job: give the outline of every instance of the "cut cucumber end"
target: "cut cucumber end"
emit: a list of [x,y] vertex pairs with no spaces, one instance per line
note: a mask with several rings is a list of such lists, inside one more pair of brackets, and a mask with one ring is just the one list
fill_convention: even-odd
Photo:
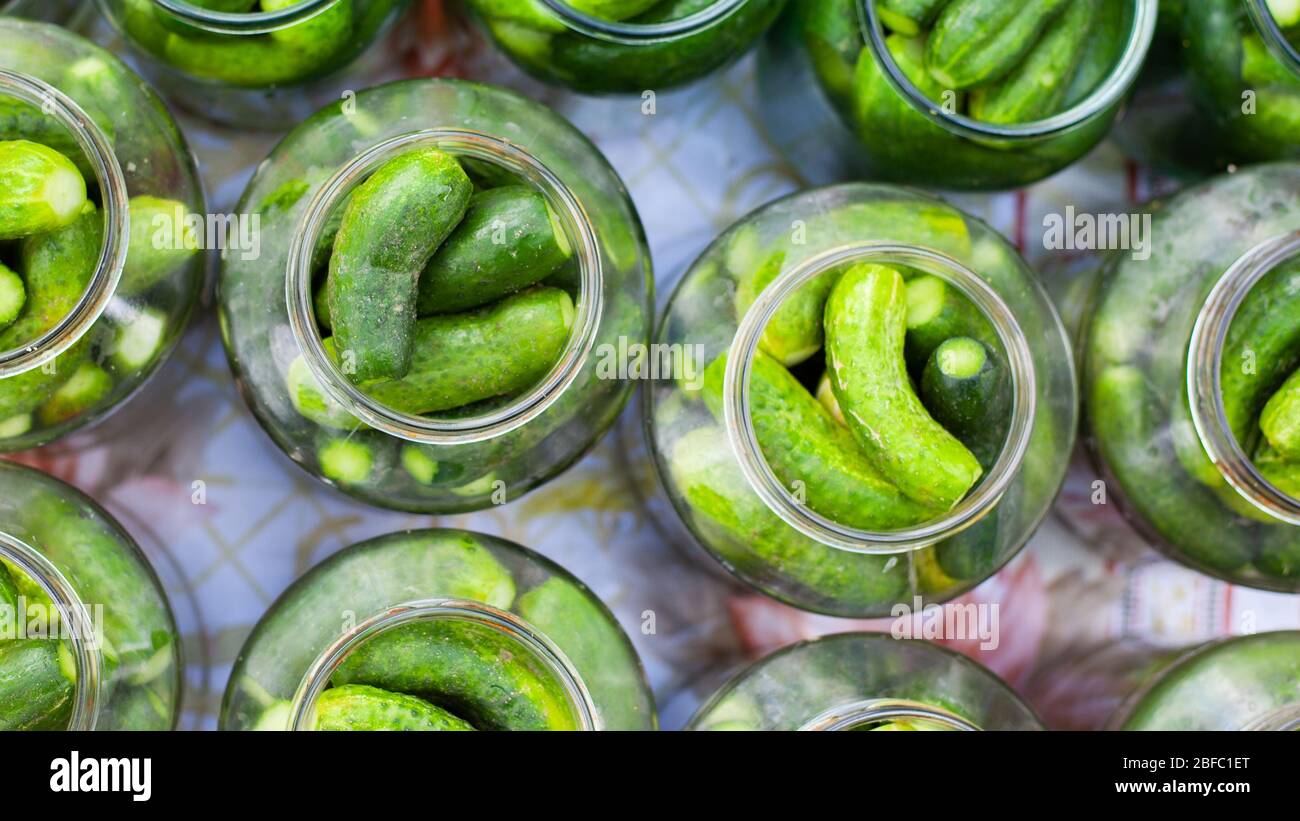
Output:
[[1282,28],[1289,28],[1300,24],[1300,0],[1268,0],[1268,7],[1275,21]]
[[118,329],[112,354],[112,364],[121,371],[134,371],[144,367],[152,362],[162,347],[167,329],[166,318],[157,312],[147,311],[142,313],[133,321]]
[[877,7],[881,21],[893,32],[909,37],[916,37],[920,32],[920,24],[914,20],[893,10],[887,8],[878,2]]
[[563,324],[566,331],[571,331],[576,313],[575,306],[572,299],[567,292],[561,291],[557,298]]
[[320,448],[318,456],[322,474],[327,478],[339,482],[353,484],[363,482],[369,477],[374,461],[371,449],[364,443],[348,439],[331,439]]
[[415,481],[423,485],[431,485],[438,472],[438,462],[417,446],[408,444],[403,446],[400,457],[401,465]]
[[937,363],[941,373],[954,379],[967,379],[977,375],[987,362],[988,357],[987,352],[981,343],[968,337],[955,337],[942,343],[936,351]]
[[3,330],[17,319],[26,302],[26,290],[22,279],[17,273],[0,263],[0,330]]
[[948,285],[941,278],[930,275],[924,275],[907,282],[907,328],[916,328],[933,321],[943,308]]
[[25,413],[0,420],[0,439],[6,439],[21,436],[29,432],[33,425],[33,417],[30,413]]
[[562,254],[566,259],[572,256],[572,246],[568,239],[567,233],[562,222],[547,200],[545,205],[556,244]]
[[43,196],[56,219],[59,227],[68,225],[80,215],[87,201],[86,182],[73,163],[59,153],[62,162],[51,173],[45,181]]

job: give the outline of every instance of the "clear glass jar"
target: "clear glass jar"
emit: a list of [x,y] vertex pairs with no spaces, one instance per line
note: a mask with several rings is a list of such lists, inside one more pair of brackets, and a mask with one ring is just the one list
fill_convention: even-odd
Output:
[[763,658],[734,677],[698,710],[687,729],[696,730],[756,730],[779,731],[818,730],[1042,730],[1035,714],[1009,687],[984,667],[955,652],[922,641],[894,639],[885,634],[845,633],[793,645]]
[[[92,272],[86,262],[86,289],[74,305],[38,321],[36,298],[29,298],[22,315],[0,338],[0,453],[40,446],[97,420],[126,401],[150,377],[173,350],[200,295],[207,238],[204,200],[194,161],[183,138],[161,101],[120,60],[83,38],[51,25],[0,17],[0,38],[7,44],[0,54],[0,140],[25,139],[53,144],[80,167],[92,201],[103,216],[103,245]],[[0,250],[10,267],[24,276],[21,245]],[[35,338],[18,338],[20,328],[41,334]]]
[[[40,472],[0,460],[0,575],[0,665],[6,685],[0,699],[0,727],[5,729],[170,730],[178,720],[181,695],[181,660],[179,636],[165,595],[154,572],[133,540],[110,515],[82,493]],[[26,675],[14,676],[14,668],[27,670]],[[22,684],[18,691],[11,690],[15,679]]]
[[1175,656],[1158,669],[1141,688],[1134,692],[1111,720],[1111,729],[1185,731],[1300,730],[1300,631],[1255,634],[1216,641]]
[[[344,89],[343,76],[391,27],[410,0],[224,0],[223,4],[207,0],[208,9],[184,0],[97,0],[103,12],[132,47],[144,57],[141,68],[168,99],[218,123],[246,128],[283,129],[296,125],[321,106],[339,98]],[[228,10],[214,10],[220,4]]]
[[[1254,461],[1260,408],[1288,374],[1299,351],[1291,337],[1299,323],[1285,319],[1300,307],[1294,295],[1300,287],[1295,270],[1300,254],[1300,164],[1259,166],[1202,183],[1156,206],[1149,235],[1154,239],[1150,259],[1137,259],[1130,253],[1114,253],[1091,301],[1083,346],[1085,401],[1090,447],[1109,493],[1139,532],[1165,554],[1198,570],[1238,584],[1288,592],[1300,592],[1300,502],[1264,479]],[[1248,306],[1239,325],[1235,324],[1244,300]],[[1282,323],[1270,331],[1268,320]]]
[[[330,686],[363,685],[426,698],[482,729],[578,729],[653,730],[656,725],[654,705],[635,651],[609,610],[579,581],[546,558],[504,539],[458,530],[426,530],[395,533],[351,546],[322,563],[292,585],[262,618],[236,659],[219,720],[222,729],[315,729],[317,700]],[[456,651],[484,651],[468,662],[463,656],[437,658],[437,642],[445,642]],[[405,644],[410,653],[395,657],[388,651]],[[383,669],[377,672],[370,662],[376,658]]]
[[0,14],[13,16],[53,23],[66,23],[76,15],[82,3],[78,0],[2,0],[0,4]]
[[467,0],[492,40],[521,68],[544,81],[590,94],[639,93],[682,85],[713,72],[743,55],[774,21],[785,4],[785,0],[636,0],[623,5],[638,11],[632,17],[615,21],[595,16],[595,3],[585,0],[524,0],[516,3],[493,0]]
[[[290,134],[273,152],[247,187],[238,211],[261,214],[263,244],[258,260],[227,254],[219,282],[219,309],[226,351],[245,398],[272,439],[307,471],[374,505],[417,512],[438,513],[479,509],[512,500],[570,466],[609,428],[628,399],[634,383],[608,367],[621,352],[648,339],[653,288],[649,252],[633,205],[619,178],[596,148],[572,125],[548,109],[502,88],[453,80],[411,80],[360,92],[354,113],[340,104],[327,108]],[[437,146],[486,173],[503,173],[538,190],[549,202],[573,252],[556,285],[570,291],[576,310],[569,339],[559,360],[538,385],[504,405],[439,416],[413,416],[388,408],[354,386],[327,355],[318,333],[313,306],[313,251],[331,213],[372,170],[391,157],[420,146]],[[336,409],[327,425],[309,420],[296,410],[286,385],[292,367],[315,376],[325,400]],[[366,469],[347,477],[322,468],[320,451],[341,441],[366,450]]]
[[[656,380],[646,392],[647,433],[659,475],[675,508],[704,549],[742,581],[797,607],[839,616],[888,616],[896,603],[942,602],[970,589],[1006,563],[1023,545],[1047,511],[1062,482],[1075,432],[1077,391],[1068,341],[1058,316],[1034,274],[1005,239],[983,223],[929,195],[883,185],[849,184],[799,193],[759,209],[722,234],[687,271],[671,297],[656,340],[657,355],[680,354],[685,365],[672,380]],[[990,431],[982,478],[954,508],[887,529],[863,529],[879,518],[866,484],[844,483],[837,472],[823,485],[817,474],[833,469],[832,456],[808,445],[808,431],[799,430],[770,445],[759,443],[751,410],[752,375],[760,346],[772,352],[768,329],[804,316],[818,329],[827,292],[844,269],[858,262],[889,264],[939,281],[948,297],[972,304],[1008,374],[995,397],[1004,409]],[[821,371],[815,342],[783,360],[811,393]],[[857,508],[832,516],[815,510],[820,499],[842,494]],[[771,457],[782,463],[809,458],[790,474],[778,478]]]
[[982,122],[962,113],[958,95],[933,101],[909,79],[892,55],[876,4],[859,0],[807,0],[792,4],[765,41],[759,55],[759,83],[764,122],[779,147],[805,178],[816,184],[863,178],[952,189],[986,190],[1017,187],[1043,179],[1078,160],[1106,136],[1139,72],[1154,35],[1157,16],[1156,0],[1126,0],[1126,43],[1110,74],[1072,107],[1038,121],[1003,125]]

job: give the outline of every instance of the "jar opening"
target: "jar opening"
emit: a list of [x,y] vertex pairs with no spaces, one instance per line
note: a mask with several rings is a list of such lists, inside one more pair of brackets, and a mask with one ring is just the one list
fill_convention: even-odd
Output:
[[977,731],[981,728],[952,712],[937,706],[915,701],[896,699],[869,699],[830,708],[798,729],[802,731],[854,731],[871,730],[892,725],[907,725],[907,729]]
[[[67,641],[75,676],[71,713],[66,729],[76,731],[95,730],[103,701],[102,682],[104,674],[102,648],[103,644],[102,619],[92,618],[90,605],[83,601],[65,576],[45,556],[22,539],[0,530],[0,557],[40,588],[57,610],[57,639]],[[20,621],[14,612],[12,624],[19,627]],[[48,636],[48,640],[56,640],[56,636]]]
[[1010,124],[987,123],[953,111],[926,96],[906,75],[893,59],[886,42],[885,27],[874,0],[860,0],[858,7],[859,24],[866,43],[888,81],[905,100],[932,122],[950,132],[973,140],[994,143],[1045,139],[1070,131],[1103,114],[1123,98],[1139,74],[1155,35],[1158,7],[1157,0],[1132,0],[1129,35],[1119,60],[1105,79],[1085,98],[1070,108],[1038,121]]
[[[881,243],[865,243],[838,248],[811,258],[785,272],[763,290],[742,319],[728,353],[722,392],[722,403],[728,438],[747,482],[769,508],[795,529],[826,545],[853,552],[877,554],[896,554],[922,548],[953,536],[980,521],[994,509],[1017,474],[1028,448],[1036,409],[1036,376],[1028,341],[1008,306],[983,278],[953,258],[925,248]],[[861,262],[898,266],[941,278],[958,289],[986,317],[997,334],[1010,375],[1010,422],[1007,435],[995,462],[963,500],[942,516],[902,530],[868,531],[843,525],[809,509],[777,476],[764,455],[751,417],[750,384],[752,369],[766,327],[787,298],[816,277]]]
[[1229,421],[1223,391],[1223,360],[1230,330],[1241,306],[1249,293],[1262,279],[1282,266],[1295,263],[1300,256],[1300,230],[1264,241],[1242,256],[1227,269],[1211,290],[1195,320],[1189,344],[1186,371],[1186,387],[1194,429],[1206,454],[1222,476],[1241,497],[1268,516],[1284,523],[1300,525],[1300,499],[1291,496],[1264,478],[1236,435]]
[[1259,717],[1247,723],[1241,730],[1248,731],[1300,731],[1300,702],[1293,702]]
[[34,77],[0,69],[0,95],[14,98],[37,107],[69,133],[93,170],[100,195],[104,235],[95,271],[77,304],[51,328],[38,338],[27,341],[20,347],[0,352],[0,378],[11,377],[46,365],[77,342],[98,320],[112,300],[126,262],[129,232],[128,192],[124,175],[108,138],[88,114],[73,100],[54,87]]
[[575,8],[564,0],[539,0],[571,30],[599,40],[631,46],[636,46],[674,40],[699,33],[719,23],[739,10],[749,0],[716,0],[707,7],[680,19],[658,23],[637,23],[629,21],[611,21],[588,14]]
[[1294,74],[1300,77],[1300,51],[1286,35],[1274,16],[1267,0],[1245,0],[1246,8],[1253,24],[1272,55]]
[[349,655],[383,632],[419,622],[457,623],[475,631],[482,630],[509,644],[512,656],[531,665],[545,683],[557,687],[577,730],[597,730],[602,728],[595,704],[576,668],[550,639],[514,614],[474,601],[450,599],[429,599],[401,604],[372,616],[341,636],[322,653],[307,671],[291,701],[289,728],[293,730],[310,730],[316,725],[315,704],[329,684],[331,677]]
[[[511,432],[546,412],[575,381],[592,350],[603,310],[603,274],[600,249],[594,226],[577,196],[537,158],[513,143],[480,132],[452,129],[432,129],[399,136],[374,146],[340,168],[316,193],[303,215],[290,246],[286,282],[286,299],[291,330],[308,366],[326,393],[347,411],[374,429],[410,441],[427,444],[454,445],[485,441]],[[378,402],[349,380],[327,353],[317,328],[313,299],[313,259],[315,248],[334,208],[379,165],[401,154],[422,147],[435,147],[463,159],[471,158],[497,167],[537,189],[544,197],[576,261],[576,305],[569,337],[558,360],[539,382],[501,407],[471,416],[418,416],[398,411]]]
[[185,0],[153,0],[154,7],[181,24],[212,33],[230,35],[250,35],[265,34],[304,22],[336,5],[340,0],[304,0],[274,11],[250,12],[226,12],[203,8]]

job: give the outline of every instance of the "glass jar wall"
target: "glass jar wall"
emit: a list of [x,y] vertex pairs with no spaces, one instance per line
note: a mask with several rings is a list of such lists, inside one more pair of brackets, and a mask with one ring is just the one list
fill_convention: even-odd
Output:
[[79,0],[0,0],[0,14],[8,15],[46,22],[64,24],[73,19],[83,5]]

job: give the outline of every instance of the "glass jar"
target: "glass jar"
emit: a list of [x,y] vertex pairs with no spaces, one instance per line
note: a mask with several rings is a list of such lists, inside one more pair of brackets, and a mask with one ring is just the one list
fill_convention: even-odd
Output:
[[[799,193],[759,209],[722,234],[687,271],[669,301],[654,347],[658,357],[683,361],[674,377],[653,382],[646,394],[647,432],[659,476],[673,505],[703,548],[742,581],[797,607],[839,616],[870,617],[889,615],[897,603],[942,602],[970,589],[996,571],[1020,549],[1046,513],[1063,480],[1076,424],[1076,386],[1068,342],[1058,315],[1033,273],[1006,240],[982,222],[926,194],[882,185],[850,184]],[[856,462],[837,463],[839,451],[859,453],[858,440],[841,431],[842,420],[799,409],[801,429],[788,429],[753,415],[754,373],[762,371],[767,385],[788,366],[789,408],[805,409],[822,373],[818,357],[823,307],[841,272],[859,263],[891,265],[920,278],[978,327],[1004,376],[987,404],[989,419],[982,454],[982,478],[947,512],[894,514],[902,505]]]
[[497,0],[469,0],[469,5],[494,42],[521,68],[542,80],[589,94],[640,93],[685,84],[708,74],[739,58],[776,19],[786,0],[629,0],[621,7],[633,15],[615,21],[597,16],[597,11],[619,5],[594,3],[590,0],[529,0],[514,3]]
[[1185,731],[1300,730],[1300,631],[1255,634],[1214,641],[1174,657],[1133,694],[1111,720],[1111,729]]
[[1238,584],[1289,592],[1300,590],[1300,502],[1264,478],[1255,456],[1260,435],[1257,422],[1262,406],[1300,360],[1296,293],[1300,291],[1300,164],[1259,166],[1199,184],[1156,206],[1148,234],[1152,239],[1150,260],[1123,251],[1113,254],[1092,298],[1083,346],[1085,398],[1090,448],[1108,490],[1134,527],[1163,553],[1198,570]]
[[296,125],[318,108],[334,100],[345,90],[343,76],[391,27],[410,0],[205,0],[206,7],[188,0],[99,0],[100,8],[126,40],[143,58],[141,69],[174,102],[216,122],[245,128],[284,129]]
[[[581,582],[544,557],[504,539],[458,530],[426,530],[395,533],[351,546],[317,566],[288,589],[261,619],[237,657],[222,707],[221,729],[317,729],[317,701],[331,688],[365,686],[427,699],[481,729],[580,729],[653,730],[656,725],[654,706],[637,655],[612,614]],[[391,654],[395,646],[406,650],[400,657]]]
[[[88,254],[74,267],[65,229],[0,248],[0,259],[30,281],[24,258],[30,241],[34,259],[62,253],[58,283],[85,284],[79,300],[61,284],[32,291],[17,321],[0,333],[0,453],[40,446],[97,420],[126,401],[172,352],[201,293],[205,247],[213,240],[198,176],[186,143],[162,103],[121,61],[83,38],[51,25],[0,17],[0,38],[7,44],[0,54],[0,140],[30,139],[61,151],[76,163],[87,183],[89,198],[103,216],[102,238],[81,242]],[[96,262],[91,242],[101,245]]]
[[[508,501],[551,478],[578,459],[617,418],[634,385],[618,367],[618,356],[648,339],[653,289],[649,254],[635,209],[617,175],[590,141],[565,120],[544,107],[504,89],[456,80],[411,80],[362,91],[351,109],[346,102],[327,108],[290,134],[264,162],[244,193],[239,212],[260,214],[263,242],[259,259],[226,254],[219,284],[219,309],[226,351],[245,398],[275,443],[309,472],[372,504],[415,512],[438,513],[479,509]],[[505,404],[434,417],[414,416],[391,409],[356,388],[327,355],[319,336],[313,305],[313,251],[331,213],[372,170],[391,157],[421,146],[437,146],[486,174],[503,174],[540,192],[549,203],[573,253],[557,284],[572,294],[576,312],[562,356],[537,386]],[[331,413],[309,420],[296,409],[287,386],[292,376],[313,376]],[[344,442],[361,467],[344,475],[323,464],[320,453]]]
[[0,460],[0,681],[0,729],[169,730],[177,723],[181,694],[179,637],[169,604],[154,572],[133,540],[110,515],[82,493],[38,471]]
[[0,4],[0,14],[13,16],[53,23],[67,23],[78,11],[78,7],[82,5],[78,0],[3,0]]
[[913,44],[920,41],[887,34],[877,4],[860,0],[808,0],[791,4],[760,49],[758,76],[764,122],[781,150],[807,180],[820,184],[847,179],[866,178],[944,188],[981,190],[1019,187],[1045,178],[1081,158],[1106,135],[1139,72],[1153,38],[1157,16],[1156,0],[1124,0],[1123,30],[1128,34],[1108,75],[1069,108],[1036,121],[1010,124],[983,122],[961,112],[963,95],[946,90],[934,101],[916,85],[899,64],[889,42]]
[[687,729],[696,730],[856,730],[1032,730],[1043,729],[1033,712],[1009,687],[984,667],[955,652],[922,641],[894,639],[885,634],[845,633],[792,645],[762,659],[732,678],[698,710]]

